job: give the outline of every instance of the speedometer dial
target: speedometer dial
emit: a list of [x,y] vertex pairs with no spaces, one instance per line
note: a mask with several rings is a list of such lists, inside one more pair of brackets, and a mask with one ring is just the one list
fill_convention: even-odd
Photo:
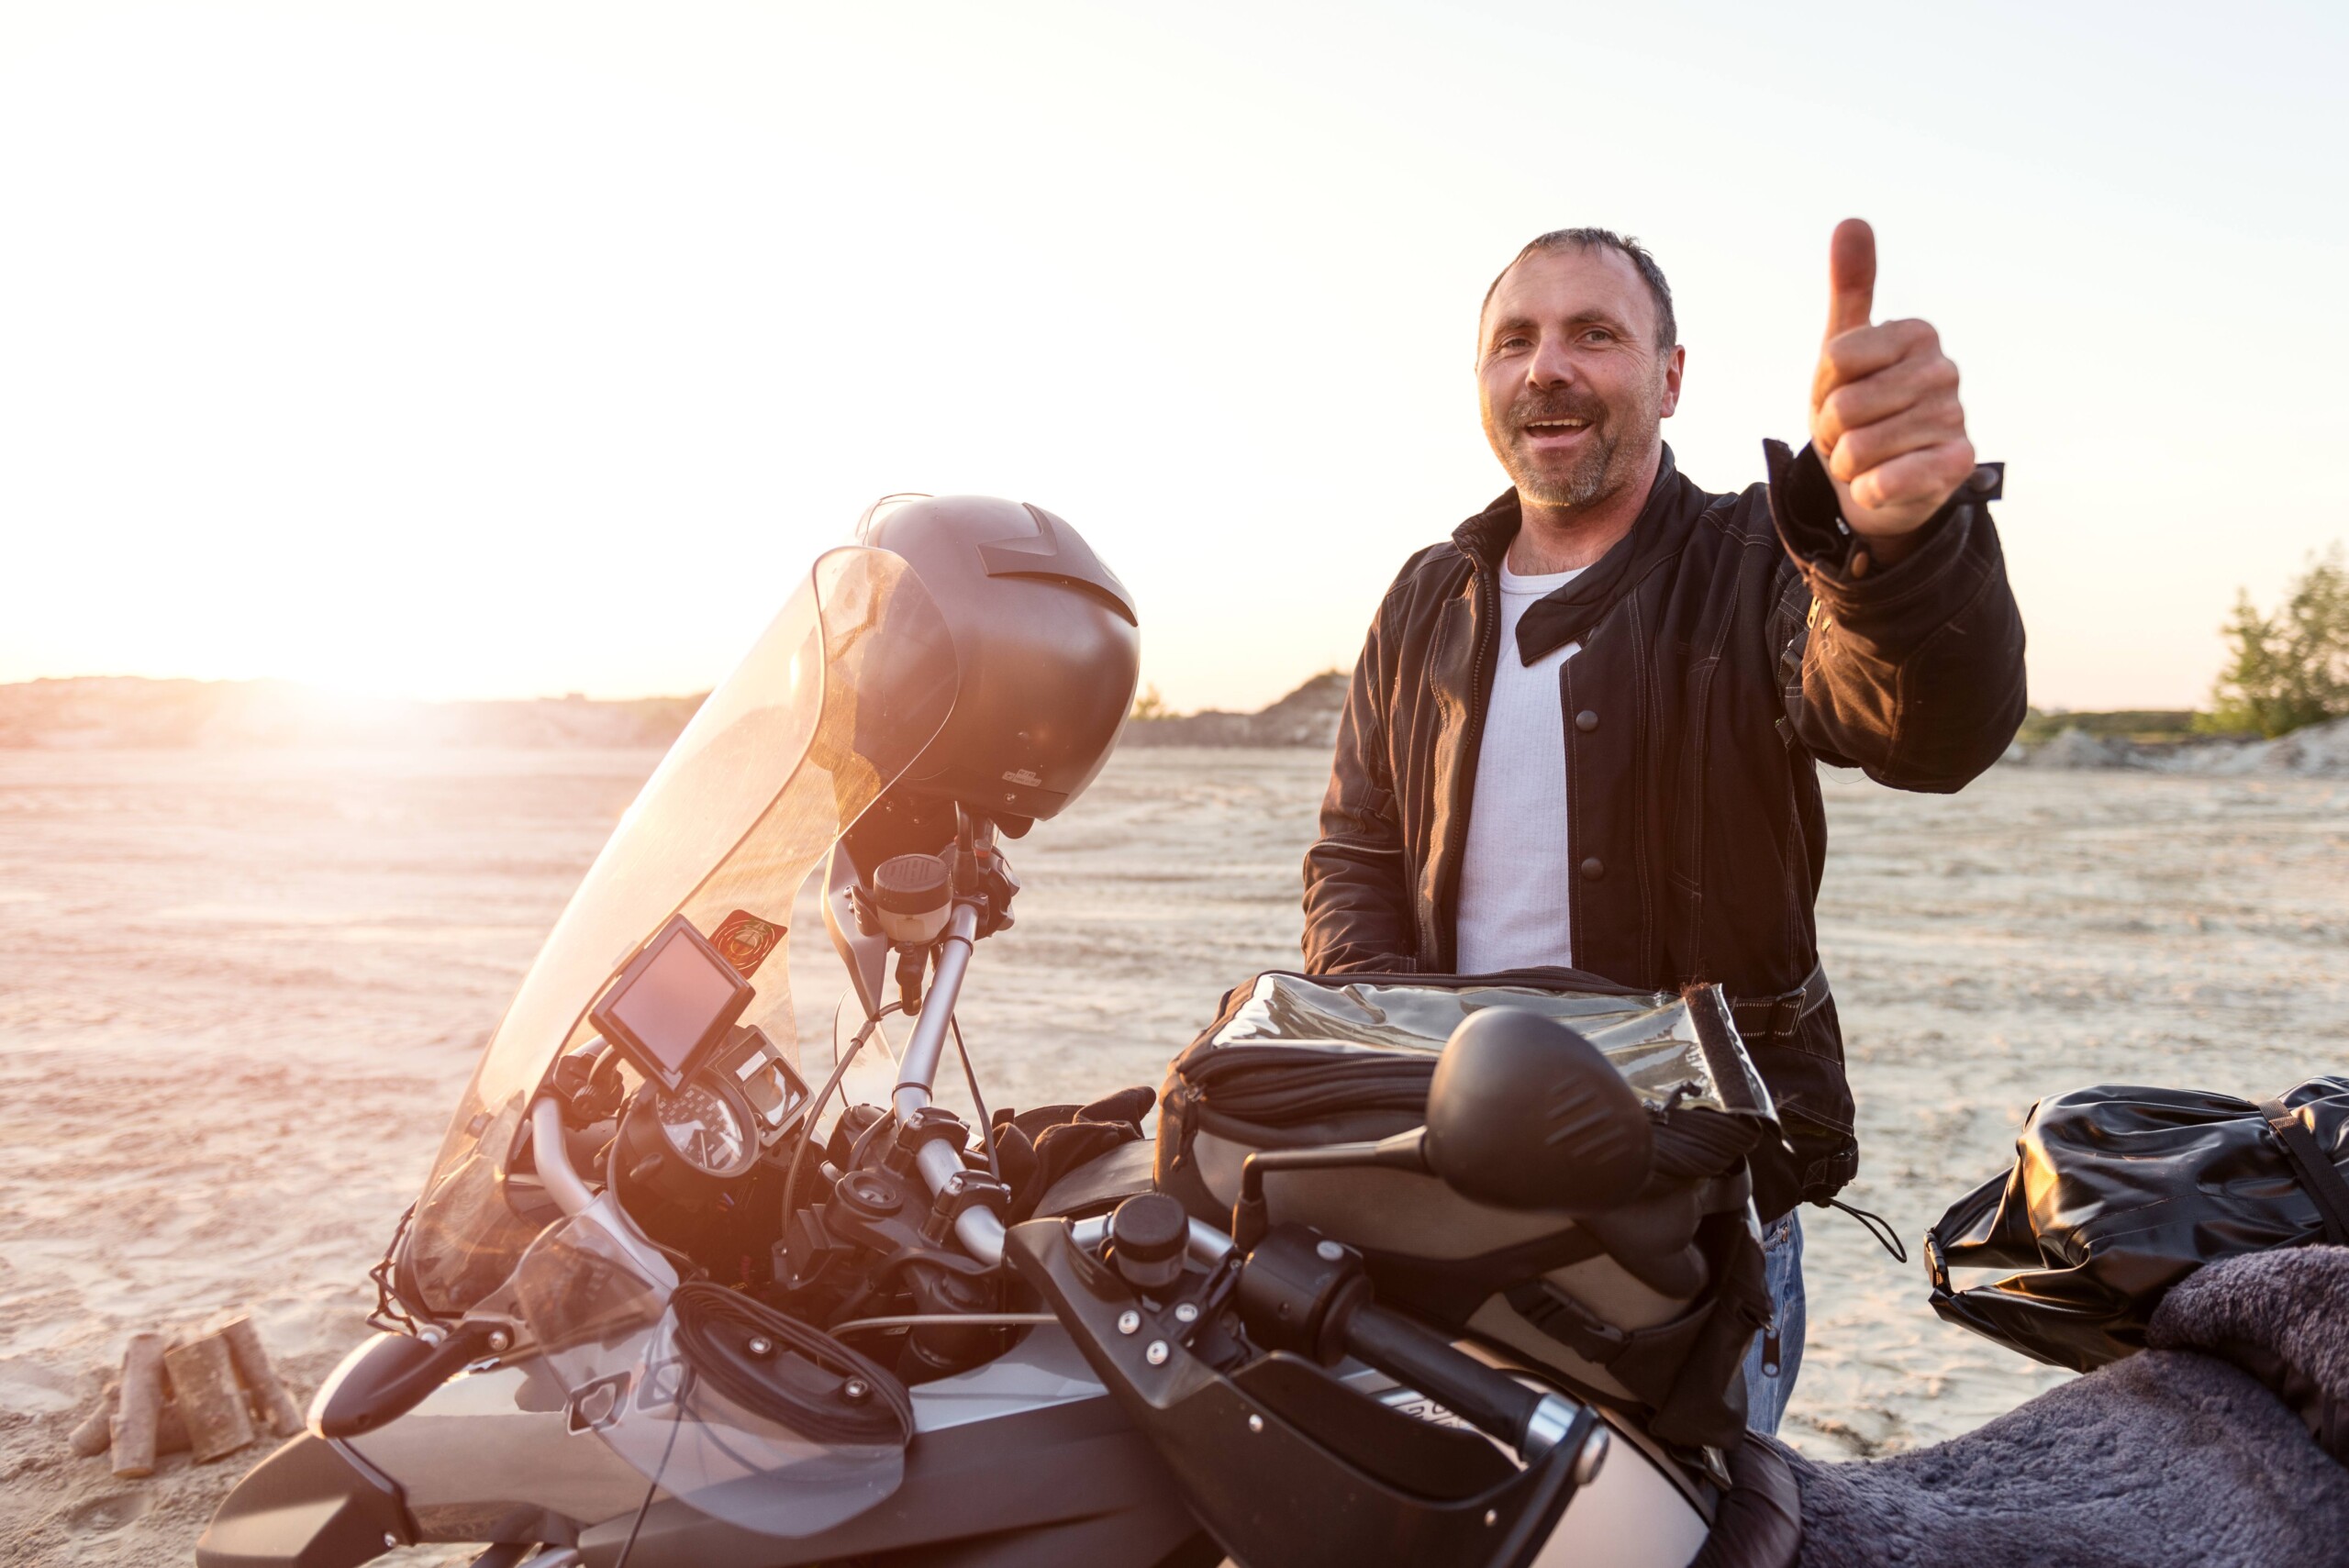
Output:
[[757,1151],[746,1112],[731,1095],[705,1077],[696,1077],[674,1091],[659,1093],[654,1108],[656,1120],[672,1149],[693,1167],[711,1176],[729,1177],[741,1173]]

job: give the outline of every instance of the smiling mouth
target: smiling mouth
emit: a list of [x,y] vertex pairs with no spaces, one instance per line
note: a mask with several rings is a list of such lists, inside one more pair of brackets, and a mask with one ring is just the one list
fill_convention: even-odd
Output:
[[1522,427],[1526,434],[1535,437],[1560,437],[1578,432],[1588,428],[1590,421],[1582,418],[1564,417],[1526,421]]

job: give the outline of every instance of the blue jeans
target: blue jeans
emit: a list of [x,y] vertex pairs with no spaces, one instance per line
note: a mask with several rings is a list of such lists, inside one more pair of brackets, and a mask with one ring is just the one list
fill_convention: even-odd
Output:
[[[1773,1307],[1775,1333],[1768,1328],[1757,1336],[1742,1367],[1748,1402],[1748,1425],[1754,1431],[1775,1436],[1788,1404],[1801,1363],[1807,1326],[1807,1307],[1801,1268],[1803,1240],[1799,1221],[1792,1212],[1764,1228],[1764,1255],[1767,1285]],[[1767,1352],[1775,1350],[1775,1362]]]

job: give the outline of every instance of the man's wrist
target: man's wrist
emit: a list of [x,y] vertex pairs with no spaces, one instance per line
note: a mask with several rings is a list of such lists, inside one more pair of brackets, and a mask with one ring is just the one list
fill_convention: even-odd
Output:
[[1869,534],[1854,529],[1854,547],[1846,571],[1854,577],[1864,577],[1870,569],[1893,566],[1914,553],[1932,526],[1930,520],[1912,529],[1892,534]]
[[1852,528],[1847,519],[1844,525],[1851,532],[1851,550],[1845,570],[1848,578],[1862,579],[1872,570],[1887,570],[1919,552],[1946,527],[1958,511],[2001,496],[2004,463],[1979,463],[1927,519],[1913,528],[1900,533],[1871,535]]
[[1985,463],[1920,526],[1901,533],[1870,534],[1853,528],[1845,516],[1842,496],[1813,445],[1792,452],[1781,442],[1765,441],[1772,512],[1789,555],[1813,578],[1814,592],[1831,595],[1839,586],[1869,584],[1897,567],[1909,568],[1914,558],[1940,554],[1935,547],[1958,513],[1980,502],[1998,499],[2001,490],[2003,464]]

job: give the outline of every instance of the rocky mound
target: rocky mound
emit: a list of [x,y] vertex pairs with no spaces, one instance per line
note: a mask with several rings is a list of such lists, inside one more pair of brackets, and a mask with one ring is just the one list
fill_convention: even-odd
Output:
[[2349,779],[2349,717],[2314,726],[2275,740],[2210,739],[2154,745],[2069,728],[2035,748],[2015,747],[2007,759],[2010,763],[2052,770],[2118,769],[2200,776],[2275,775]]
[[1348,678],[1342,672],[1330,671],[1316,675],[1279,700],[1252,715],[1212,709],[1191,715],[1132,719],[1126,727],[1119,744],[1130,746],[1277,747],[1302,746],[1327,750],[1334,745]]

